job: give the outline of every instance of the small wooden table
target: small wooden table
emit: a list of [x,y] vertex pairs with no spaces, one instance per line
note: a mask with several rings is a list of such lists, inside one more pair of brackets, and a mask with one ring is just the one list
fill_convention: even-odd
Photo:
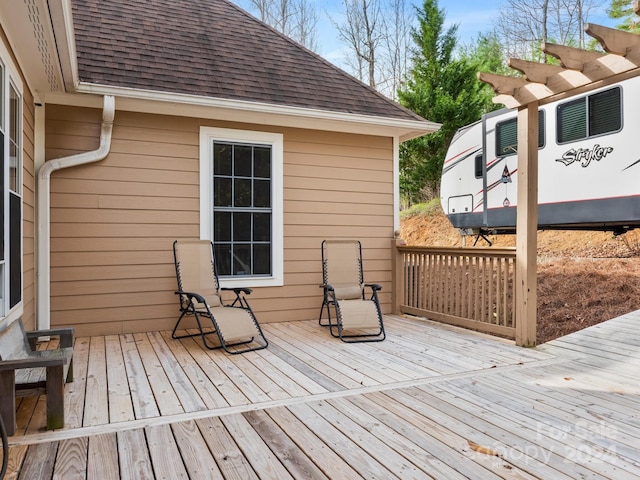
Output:
[[[0,331],[0,412],[8,435],[14,435],[16,428],[16,396],[30,396],[46,394],[47,414],[47,429],[64,428],[64,383],[73,381],[73,371],[72,362],[74,329],[70,328],[34,331],[26,333],[22,322],[19,318]],[[35,344],[38,337],[49,337],[57,335],[60,339],[60,348],[40,351],[36,350]]]

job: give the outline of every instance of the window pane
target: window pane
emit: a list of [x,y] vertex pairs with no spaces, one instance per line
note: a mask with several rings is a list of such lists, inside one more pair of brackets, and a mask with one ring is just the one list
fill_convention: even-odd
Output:
[[475,170],[475,177],[480,179],[483,175],[483,158],[484,158],[482,154],[475,156],[475,166],[474,164]]
[[271,183],[269,180],[254,180],[254,207],[263,208],[267,208],[271,206],[271,189],[270,191]]
[[238,207],[251,207],[251,185],[252,183],[250,179],[243,179],[236,178],[234,181],[234,201],[233,206]]
[[254,147],[254,176],[262,178],[271,178],[271,147]]
[[599,135],[620,130],[622,125],[621,112],[620,88],[614,88],[607,91],[595,94],[589,97],[589,136]]
[[271,242],[271,214],[267,213],[254,213],[253,240],[256,242]]
[[231,235],[231,212],[214,212],[214,240],[222,242],[227,242],[232,240]]
[[19,100],[19,96],[12,84],[10,88],[9,122],[9,126],[10,140],[17,143],[18,139],[18,131],[20,119],[19,116],[20,109]]
[[[517,153],[517,145],[518,141],[517,128],[517,118],[515,118],[496,125],[496,156],[500,157]],[[541,148],[545,145],[545,130],[544,111],[538,111],[538,147]],[[482,177],[482,173],[478,173],[476,169],[476,178]]]
[[[5,104],[4,101],[5,97],[4,92],[5,92],[4,87],[5,87],[4,82],[0,81],[0,112],[5,112],[4,108]],[[0,128],[4,136],[5,128],[5,121],[4,114],[0,114]],[[0,79],[5,79],[5,73],[4,66],[0,62]]]
[[5,300],[4,296],[5,288],[4,282],[5,276],[5,267],[4,262],[0,261],[0,316],[4,316],[5,314]]
[[10,308],[14,307],[21,299],[21,226],[22,222],[21,215],[21,200],[19,196],[11,193],[10,196],[9,241],[9,266]]
[[219,143],[214,143],[214,175],[232,176],[232,145]]
[[271,249],[269,244],[257,244],[253,246],[254,268],[254,275],[269,275],[271,272]]
[[20,139],[19,135],[20,117],[20,98],[12,85],[10,88],[9,135],[9,190],[17,193],[21,193],[20,184],[21,180],[20,176],[21,172],[20,155]]
[[232,206],[232,178],[214,178],[214,206],[224,207],[228,207]]
[[247,241],[251,241],[251,220],[252,214],[244,212],[238,212],[233,214],[233,241],[236,242]]
[[217,271],[219,276],[227,276],[231,275],[231,244],[225,243],[227,244],[214,244],[214,252]]
[[[4,208],[6,199],[5,198],[5,169],[6,161],[4,153],[4,134],[0,129],[0,225],[4,230],[4,214],[5,210]],[[3,230],[0,236],[0,261],[5,260],[4,255],[5,235]],[[0,311],[0,316],[2,316],[4,312]],[[3,278],[0,278],[0,283],[2,282]],[[0,74],[2,71],[0,67]]]
[[584,97],[583,98],[558,106],[558,142],[562,143],[576,140],[586,138],[587,134],[586,127],[586,103]]
[[504,156],[513,154],[517,152],[517,119],[513,119],[496,125],[496,156]]
[[260,145],[219,143],[214,142],[214,173],[213,178],[214,194],[213,217],[213,234],[219,272],[223,276],[267,275],[272,274],[272,243],[271,183],[272,147]]
[[18,157],[17,146],[11,141],[9,147],[10,152],[9,157],[9,190],[15,192],[19,192],[18,177]]
[[234,244],[233,251],[233,275],[251,275],[251,249],[250,245],[246,244]]
[[252,177],[252,147],[250,146],[236,145],[234,148],[234,176],[248,177]]

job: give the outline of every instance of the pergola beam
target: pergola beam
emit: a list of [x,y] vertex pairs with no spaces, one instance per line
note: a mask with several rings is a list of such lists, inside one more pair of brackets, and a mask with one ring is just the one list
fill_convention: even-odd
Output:
[[607,53],[619,55],[623,56],[627,54],[630,48],[636,45],[640,44],[640,36],[633,33],[606,27],[594,24],[586,24],[585,29],[586,33],[598,40],[598,41]]
[[545,43],[541,46],[544,52],[559,59],[561,66],[536,63],[519,59],[509,59],[509,66],[523,73],[522,77],[499,75],[481,72],[478,76],[481,81],[489,83],[499,97],[494,98],[494,102],[504,104],[510,108],[523,106],[533,101],[547,103],[553,97],[611,78],[616,75],[626,73],[640,68],[640,35],[591,24],[587,24],[586,31],[600,42],[606,50],[613,53],[606,54],[560,45]]
[[482,72],[478,72],[478,77],[482,82],[490,84],[495,92],[500,95],[513,95],[517,89],[521,88],[527,83],[525,79],[517,77],[507,76],[500,75]]
[[531,82],[546,83],[548,77],[550,77],[564,71],[563,67],[556,65],[545,64],[514,58],[510,58],[507,63],[509,67],[519,71],[524,75],[525,79]]
[[561,45],[549,43],[543,43],[542,48],[543,52],[558,59],[564,68],[573,70],[582,71],[585,64],[596,60],[605,55],[604,54],[597,52]]

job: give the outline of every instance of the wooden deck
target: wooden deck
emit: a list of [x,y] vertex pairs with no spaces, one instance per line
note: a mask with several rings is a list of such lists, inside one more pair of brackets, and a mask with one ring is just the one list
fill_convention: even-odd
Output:
[[75,348],[75,381],[66,387],[67,428],[45,432],[44,398],[22,400],[18,409],[18,433],[11,438],[9,478],[41,479],[182,478],[202,479],[371,478],[474,478],[640,478],[640,410],[640,311],[616,319],[534,349],[518,348],[509,342],[437,324],[398,317],[386,317],[387,341],[347,346],[313,322],[270,324],[264,328],[270,343],[269,349],[237,356],[203,350],[198,340],[173,341],[167,332],[76,339]]

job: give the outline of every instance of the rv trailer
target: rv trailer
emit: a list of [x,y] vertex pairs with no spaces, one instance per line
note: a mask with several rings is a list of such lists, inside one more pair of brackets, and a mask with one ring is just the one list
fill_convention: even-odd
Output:
[[[541,106],[539,110],[538,215],[539,229],[606,230],[621,233],[640,226],[640,77],[636,77],[578,96]],[[516,224],[517,186],[517,114],[515,110],[502,109],[485,115],[477,122],[460,129],[453,138],[444,161],[441,183],[441,201],[443,209],[452,224],[464,234],[514,233]]]

